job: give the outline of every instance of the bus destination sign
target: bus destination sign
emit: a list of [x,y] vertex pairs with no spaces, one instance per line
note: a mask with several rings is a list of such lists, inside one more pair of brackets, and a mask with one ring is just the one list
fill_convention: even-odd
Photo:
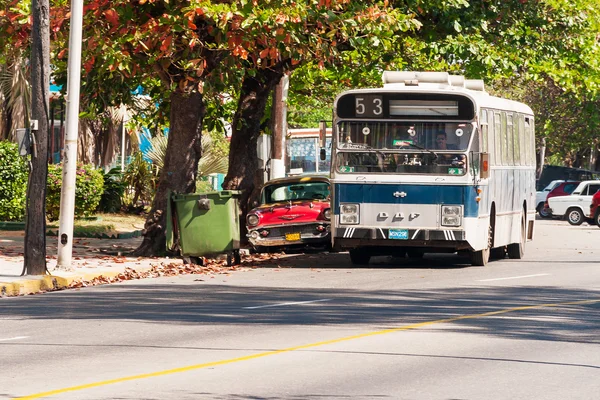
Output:
[[340,118],[383,119],[392,118],[396,119],[415,118],[440,119],[458,119],[469,120],[474,117],[474,107],[471,100],[465,96],[440,94],[390,93],[380,93],[367,92],[363,93],[351,93],[343,95],[337,101],[337,114]]

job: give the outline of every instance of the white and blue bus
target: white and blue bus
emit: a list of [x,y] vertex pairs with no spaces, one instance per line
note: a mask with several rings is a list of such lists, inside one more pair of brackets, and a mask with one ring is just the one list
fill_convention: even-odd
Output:
[[533,111],[527,105],[487,94],[482,80],[469,80],[446,73],[386,71],[383,75],[384,88],[345,91],[335,99],[331,159],[332,208],[334,213],[331,227],[333,248],[340,251],[348,250],[353,264],[368,264],[373,255],[387,255],[421,257],[428,252],[468,252],[473,265],[485,266],[491,258],[522,258],[526,241],[532,240],[535,220],[535,176],[536,166]]

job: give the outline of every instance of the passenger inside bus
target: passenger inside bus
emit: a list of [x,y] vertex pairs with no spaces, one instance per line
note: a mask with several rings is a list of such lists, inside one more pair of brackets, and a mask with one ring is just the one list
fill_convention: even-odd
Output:
[[458,146],[454,144],[450,143],[449,145],[447,142],[448,140],[447,135],[445,131],[440,131],[436,133],[435,146],[435,148],[439,150],[458,150]]

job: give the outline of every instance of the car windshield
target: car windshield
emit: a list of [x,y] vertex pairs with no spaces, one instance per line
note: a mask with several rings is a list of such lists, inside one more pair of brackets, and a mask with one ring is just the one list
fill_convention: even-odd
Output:
[[263,204],[268,204],[280,202],[299,200],[318,200],[329,199],[330,191],[329,183],[321,181],[305,182],[299,182],[290,182],[268,185],[263,190]]

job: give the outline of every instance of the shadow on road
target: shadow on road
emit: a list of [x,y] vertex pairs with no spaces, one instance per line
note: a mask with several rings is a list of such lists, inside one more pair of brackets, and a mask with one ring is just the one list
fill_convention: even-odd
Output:
[[[454,254],[427,254],[422,258],[416,258],[384,256],[378,256],[372,257],[370,263],[364,266],[357,265],[353,265],[347,252],[338,253],[318,252],[311,253],[287,254],[280,253],[271,255],[263,255],[259,257],[249,257],[243,259],[245,266],[251,266],[259,268],[274,268],[278,267],[295,268],[355,268],[359,269],[366,268],[391,269],[403,268],[422,269],[449,268],[451,269],[471,267],[470,258]],[[264,256],[264,260],[259,258]]]
[[[590,300],[597,300],[589,304],[563,305],[517,310],[493,316],[465,319],[453,322],[453,331],[519,339],[530,339],[600,344],[600,293],[593,290],[580,290],[556,287],[488,287],[484,286],[437,289],[362,290],[352,289],[300,288],[189,284],[185,285],[165,284],[137,284],[130,282],[127,286],[111,285],[75,291],[64,291],[38,296],[3,299],[0,308],[0,319],[6,321],[23,319],[106,320],[143,321],[155,323],[208,325],[212,324],[313,325],[363,324],[367,330],[388,329],[411,324],[527,306]],[[302,302],[327,299],[303,306],[248,309],[247,306],[267,304]],[[12,344],[0,342],[0,348]],[[433,326],[425,329],[438,329]]]

